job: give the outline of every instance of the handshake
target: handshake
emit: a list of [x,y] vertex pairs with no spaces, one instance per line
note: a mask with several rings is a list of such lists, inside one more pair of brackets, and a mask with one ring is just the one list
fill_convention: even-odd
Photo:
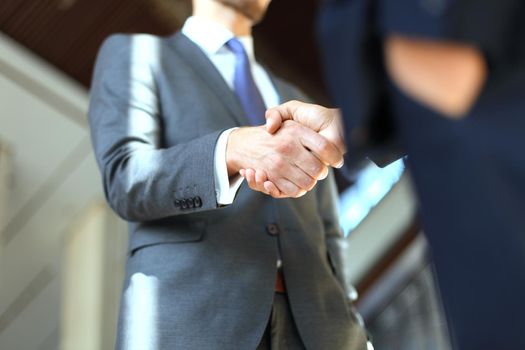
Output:
[[317,181],[325,178],[328,174],[328,166],[339,168],[343,165],[343,156],[346,151],[341,117],[339,109],[331,109],[316,105],[295,101],[291,101],[268,110],[265,116],[267,121],[265,126],[245,127],[234,130],[229,136],[226,154],[226,160],[229,176],[233,176],[239,173],[245,178],[252,189],[270,195],[275,198],[300,197],[315,187]]

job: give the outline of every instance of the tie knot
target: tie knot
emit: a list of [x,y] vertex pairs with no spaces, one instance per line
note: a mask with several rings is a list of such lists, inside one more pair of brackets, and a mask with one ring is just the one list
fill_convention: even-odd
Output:
[[227,42],[226,45],[234,54],[239,55],[246,55],[246,53],[243,45],[238,39],[234,37]]

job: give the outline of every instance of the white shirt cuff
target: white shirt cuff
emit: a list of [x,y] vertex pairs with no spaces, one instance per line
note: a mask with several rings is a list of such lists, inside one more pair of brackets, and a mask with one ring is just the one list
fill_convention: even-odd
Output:
[[221,133],[216,144],[214,157],[215,163],[214,169],[215,187],[216,197],[218,205],[228,205],[232,204],[236,194],[244,179],[238,174],[234,176],[230,179],[228,175],[226,160],[226,150],[229,134],[237,128],[231,128]]

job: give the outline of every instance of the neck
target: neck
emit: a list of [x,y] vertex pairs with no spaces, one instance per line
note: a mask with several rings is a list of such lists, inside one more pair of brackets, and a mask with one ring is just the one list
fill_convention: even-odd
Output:
[[251,35],[253,21],[235,9],[216,1],[194,1],[193,8],[193,15],[208,19],[218,23],[230,30],[235,36],[247,36]]

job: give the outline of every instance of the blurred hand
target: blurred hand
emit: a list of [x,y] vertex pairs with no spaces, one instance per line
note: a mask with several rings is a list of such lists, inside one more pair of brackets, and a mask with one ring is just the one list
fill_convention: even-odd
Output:
[[[267,110],[266,115],[267,122],[266,129],[269,133],[274,134],[280,129],[287,120],[292,120],[316,132],[336,147],[340,155],[338,159],[328,159],[319,154],[314,150],[311,151],[323,164],[339,168],[343,165],[343,156],[346,150],[344,139],[343,128],[340,112],[338,109],[331,109],[323,107],[319,105],[305,103],[298,101],[289,101],[289,102]],[[268,173],[261,169],[250,168],[240,169],[240,174],[245,178],[250,188],[270,195],[275,198],[284,198],[289,197],[281,188],[277,183],[272,182]]]
[[385,62],[385,67],[393,82],[405,93],[411,98],[426,106],[435,110],[445,117],[456,119],[465,117],[478,98],[489,74],[487,63],[483,53],[474,45],[449,42],[440,42],[428,39],[418,39],[397,35],[392,35],[386,38],[384,46]]
[[[338,163],[342,156],[338,148],[316,132],[307,127],[293,121],[289,120],[281,123],[279,130],[273,134],[268,133],[264,126],[256,127],[245,127],[234,130],[229,136],[226,154],[226,159],[229,175],[241,172],[241,169],[255,169],[260,173],[259,177],[265,181],[271,182],[274,187],[269,187],[272,191],[264,190],[264,185],[258,189],[267,194],[274,194],[280,198],[285,197],[300,197],[313,188],[318,180],[326,177],[328,173],[327,167],[320,159],[326,160],[330,164]],[[251,174],[255,177],[255,170],[249,170]],[[242,171],[241,175],[246,173]]]

